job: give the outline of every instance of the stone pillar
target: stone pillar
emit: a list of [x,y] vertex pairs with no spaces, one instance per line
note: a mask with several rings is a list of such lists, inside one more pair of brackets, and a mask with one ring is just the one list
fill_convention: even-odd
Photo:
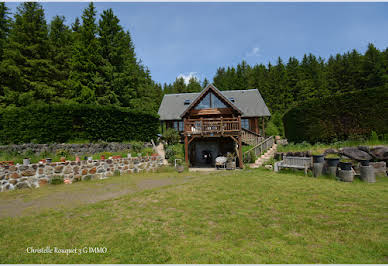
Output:
[[375,183],[376,181],[374,169],[372,166],[360,166],[360,176],[362,181],[370,183]]
[[332,177],[336,177],[337,173],[337,168],[336,166],[332,167],[334,166],[330,167],[329,166],[327,167],[326,168],[326,174]]
[[354,178],[354,174],[352,170],[340,170],[339,173],[339,177],[341,181],[348,182],[353,182]]
[[313,173],[314,177],[318,177],[322,175],[323,165],[323,163],[314,163],[313,166]]

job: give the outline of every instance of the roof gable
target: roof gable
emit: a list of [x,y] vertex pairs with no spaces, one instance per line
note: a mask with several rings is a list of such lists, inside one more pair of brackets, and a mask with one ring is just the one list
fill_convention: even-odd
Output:
[[229,106],[237,112],[237,113],[242,114],[242,111],[238,108],[216,88],[213,84],[209,84],[191,103],[180,116],[182,118],[192,109],[198,105],[203,99],[206,95],[212,92],[217,97],[228,106]]

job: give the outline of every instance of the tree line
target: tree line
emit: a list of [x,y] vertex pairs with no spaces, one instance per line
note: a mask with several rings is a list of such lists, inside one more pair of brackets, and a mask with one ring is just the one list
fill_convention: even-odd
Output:
[[98,20],[93,2],[84,10],[81,18],[76,18],[74,22],[69,26],[65,24],[65,16],[55,16],[50,23],[46,22],[42,5],[35,2],[24,2],[19,5],[12,19],[6,5],[3,1],[0,5],[0,107],[4,108],[12,106],[18,107],[42,103],[81,104],[111,105],[121,107],[127,107],[143,111],[157,112],[163,94],[162,86],[152,80],[150,72],[136,57],[130,33],[125,31],[111,9],[104,10]]
[[[373,44],[369,44],[366,52],[362,54],[355,50],[341,54],[337,54],[325,60],[312,54],[304,55],[302,61],[290,56],[286,64],[279,57],[276,64],[258,64],[251,66],[244,61],[235,66],[222,67],[218,68],[213,80],[214,85],[221,90],[237,90],[258,89],[272,113],[283,113],[290,108],[307,100],[323,98],[330,95],[338,95],[349,92],[355,92],[376,87],[385,86],[388,90],[388,48],[383,51],[378,50]],[[164,84],[164,93],[194,92],[200,90],[199,86],[200,82],[194,78],[190,80],[189,84],[185,85],[182,78],[177,78],[175,82],[169,85]],[[207,86],[208,82],[205,78],[202,87]]]

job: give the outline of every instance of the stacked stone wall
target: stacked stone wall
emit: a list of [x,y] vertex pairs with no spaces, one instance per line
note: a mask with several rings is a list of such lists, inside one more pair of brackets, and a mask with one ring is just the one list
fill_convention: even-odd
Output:
[[123,158],[116,159],[72,161],[48,163],[42,163],[26,165],[20,165],[0,166],[0,192],[10,190],[25,188],[37,188],[44,184],[50,183],[54,179],[64,179],[65,183],[70,183],[84,180],[97,179],[103,179],[110,176],[121,174],[142,172],[143,171],[153,171],[163,165],[163,159],[159,156],[149,156],[145,157]]
[[[60,150],[64,150],[69,152],[69,154],[81,155],[86,154],[92,154],[102,152],[118,152],[127,150],[131,150],[132,145],[129,143],[108,142],[110,143],[97,143],[75,144],[32,144],[34,143],[15,145],[0,145],[0,152],[13,153],[23,154],[27,152],[31,152],[35,154],[48,153],[55,153]],[[145,143],[143,147],[152,147],[152,143]]]

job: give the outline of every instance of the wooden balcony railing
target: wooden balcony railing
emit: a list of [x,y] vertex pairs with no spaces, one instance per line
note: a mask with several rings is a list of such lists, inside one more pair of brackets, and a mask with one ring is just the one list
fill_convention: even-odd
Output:
[[238,135],[241,129],[241,125],[238,118],[203,118],[201,119],[186,119],[184,126],[184,130],[185,134],[189,134],[194,135],[198,134],[203,135],[224,135],[222,134],[229,135]]

